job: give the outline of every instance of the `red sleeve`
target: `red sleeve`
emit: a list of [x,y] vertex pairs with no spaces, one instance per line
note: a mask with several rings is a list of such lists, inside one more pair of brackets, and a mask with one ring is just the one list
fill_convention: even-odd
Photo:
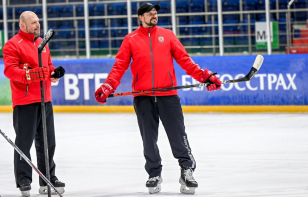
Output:
[[116,89],[119,86],[121,78],[122,78],[125,72],[128,68],[130,64],[132,55],[130,47],[129,38],[130,37],[126,36],[123,41],[121,46],[115,58],[115,63],[112,69],[105,82],[109,81],[110,82],[111,82],[114,87],[112,88]]
[[195,79],[201,82],[202,81],[200,81],[203,76],[203,71],[199,66],[199,65],[194,63],[194,62],[187,53],[184,47],[180,42],[173,32],[171,30],[171,49],[172,55],[173,57],[180,66],[180,67],[184,69],[187,74],[191,76]]
[[19,67],[20,61],[19,55],[18,54],[18,50],[14,44],[12,42],[8,41],[5,45],[3,49],[3,60],[5,68],[4,69],[4,73],[7,78],[14,82],[17,81],[21,83],[27,84],[26,75],[26,71],[23,69]]

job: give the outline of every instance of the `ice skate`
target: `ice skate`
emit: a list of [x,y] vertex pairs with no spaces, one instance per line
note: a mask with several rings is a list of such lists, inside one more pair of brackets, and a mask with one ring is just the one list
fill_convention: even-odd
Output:
[[[53,185],[61,195],[62,194],[65,192],[64,187],[65,187],[65,183],[62,182],[58,180],[56,180],[53,184]],[[42,194],[48,194],[47,187],[48,186],[41,186],[39,189],[39,193]],[[52,195],[56,195],[57,194],[56,191],[51,188],[51,193]]]
[[21,191],[21,195],[24,197],[30,197],[30,195],[31,185],[28,183],[20,185],[19,190]]
[[195,192],[195,188],[199,187],[198,186],[198,184],[195,180],[193,176],[193,170],[191,168],[187,168],[187,169],[182,168],[181,171],[181,175],[179,181],[180,185],[181,183],[180,191],[181,193],[188,194],[194,194]]
[[161,177],[162,176],[157,176],[155,177],[149,178],[146,183],[146,187],[149,189],[149,193],[152,194],[157,193],[161,191],[161,184],[163,180]]

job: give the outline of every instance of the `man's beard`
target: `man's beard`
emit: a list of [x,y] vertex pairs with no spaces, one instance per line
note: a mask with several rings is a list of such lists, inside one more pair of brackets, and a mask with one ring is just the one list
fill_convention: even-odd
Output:
[[156,23],[152,23],[151,21],[155,18],[151,19],[149,23],[145,22],[149,27],[153,27],[153,26],[157,25],[158,21],[157,17],[156,19],[155,17]]
[[35,34],[35,30],[32,31],[34,32],[30,32],[26,26],[27,33],[28,32],[30,34],[34,34],[35,39],[36,38],[40,36],[40,29],[37,34],[36,32]]
[[38,33],[34,33],[34,37],[36,38],[40,36],[40,31],[39,29]]

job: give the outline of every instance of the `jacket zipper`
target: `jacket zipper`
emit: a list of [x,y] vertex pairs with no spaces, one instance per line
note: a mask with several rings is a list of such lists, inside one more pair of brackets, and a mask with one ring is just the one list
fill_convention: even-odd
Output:
[[29,84],[27,84],[25,96],[27,96],[27,95]]
[[173,87],[174,86],[173,83],[170,72],[168,72],[169,76],[172,86]]
[[[152,73],[152,87],[154,90],[154,70],[153,55],[152,48],[151,37],[150,33],[151,29],[150,27],[148,32],[149,36],[149,41],[150,45],[151,57]],[[156,97],[155,98],[155,102],[157,102]],[[153,96],[155,96],[154,92],[153,91]]]
[[[25,96],[27,96],[27,93],[29,88],[29,84],[27,84]],[[37,48],[34,41],[32,41],[36,49],[37,49]]]
[[134,84],[134,92],[135,90],[135,86],[138,81],[138,72],[136,75],[136,82]]

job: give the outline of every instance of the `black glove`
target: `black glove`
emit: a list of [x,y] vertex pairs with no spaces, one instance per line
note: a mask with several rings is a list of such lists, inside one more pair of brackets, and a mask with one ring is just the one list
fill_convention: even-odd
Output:
[[50,77],[55,78],[59,78],[63,77],[65,73],[65,69],[61,66],[57,67],[54,71],[54,74]]

